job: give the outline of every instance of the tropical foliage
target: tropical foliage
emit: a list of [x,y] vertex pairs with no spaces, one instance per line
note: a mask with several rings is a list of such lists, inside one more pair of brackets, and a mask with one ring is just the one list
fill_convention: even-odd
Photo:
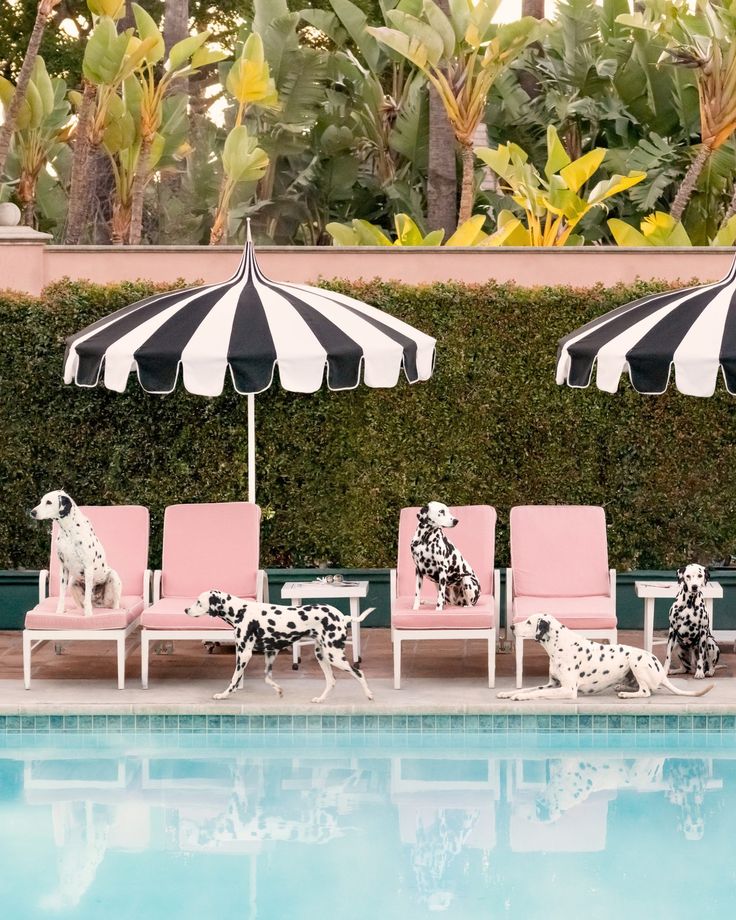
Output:
[[[441,136],[429,110],[444,110],[454,135],[459,191],[455,216],[462,227],[479,225],[472,244],[567,245],[672,238],[703,246],[728,237],[727,223],[736,211],[736,0],[639,0],[559,0],[549,23],[529,18],[494,24],[499,0],[323,0],[303,8],[303,0],[188,0],[189,28],[164,47],[166,0],[27,0],[12,5],[0,22],[0,197],[16,199],[27,221],[67,242],[213,243],[242,239],[245,217],[251,217],[256,236],[282,244],[417,240],[430,245],[441,238],[426,216],[438,212],[429,156]],[[560,164],[550,173],[550,140]]]

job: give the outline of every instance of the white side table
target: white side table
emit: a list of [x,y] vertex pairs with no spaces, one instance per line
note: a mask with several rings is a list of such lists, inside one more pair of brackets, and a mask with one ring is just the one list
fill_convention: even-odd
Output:
[[[680,588],[680,584],[676,581],[670,582],[657,582],[635,581],[634,586],[636,596],[644,599],[644,646],[646,651],[651,652],[653,644],[653,637],[655,602],[657,598],[675,599]],[[723,597],[723,589],[720,583],[711,581],[702,589],[711,628],[713,628],[713,599]]]
[[[368,595],[369,581],[349,581],[332,585],[318,581],[298,582],[286,582],[282,588],[281,598],[288,600],[290,605],[298,606],[309,600],[319,600],[329,602],[336,599],[349,599],[351,624],[350,637],[347,641],[352,645],[353,663],[358,664],[361,660],[360,637],[360,600]],[[293,670],[298,669],[301,644],[312,644],[310,640],[302,640],[293,644]]]

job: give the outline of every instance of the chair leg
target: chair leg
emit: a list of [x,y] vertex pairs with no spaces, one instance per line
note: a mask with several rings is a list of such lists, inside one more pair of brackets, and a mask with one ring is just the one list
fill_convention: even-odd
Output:
[[142,689],[148,689],[149,665],[149,640],[145,629],[141,634],[141,677]]
[[401,683],[401,640],[395,634],[393,642],[394,681],[394,689],[399,691]]
[[488,660],[489,688],[495,688],[495,665],[496,643],[496,634],[494,629],[488,641]]
[[118,689],[123,690],[125,683],[126,640],[124,637],[117,639],[117,657],[118,679]]
[[519,638],[516,638],[515,643],[516,671],[516,688],[521,690],[523,675],[523,639]]
[[31,680],[31,657],[32,651],[31,636],[28,630],[24,630],[22,639],[23,649],[23,664],[24,686],[26,690],[30,690]]

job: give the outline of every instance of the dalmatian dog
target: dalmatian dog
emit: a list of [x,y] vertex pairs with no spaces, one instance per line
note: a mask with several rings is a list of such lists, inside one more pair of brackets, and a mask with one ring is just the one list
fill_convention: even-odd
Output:
[[576,699],[579,693],[594,694],[614,687],[620,699],[648,697],[662,687],[674,694],[684,696],[702,696],[713,688],[712,684],[695,691],[682,690],[670,682],[662,665],[654,655],[642,649],[624,645],[608,645],[591,641],[570,630],[555,618],[545,614],[535,614],[513,627],[516,636],[526,639],[535,639],[542,645],[550,659],[548,683],[540,687],[498,692],[498,697],[511,700],[548,699]]
[[704,835],[704,800],[709,778],[707,762],[702,759],[686,759],[674,758],[666,760],[664,768],[664,779],[667,788],[665,794],[669,802],[680,809],[680,826],[686,840],[699,841]]
[[[350,663],[345,656],[348,618],[336,608],[326,605],[281,606],[245,600],[221,591],[211,590],[202,593],[194,604],[185,611],[189,616],[196,617],[207,615],[219,617],[235,629],[236,665],[231,682],[225,691],[214,695],[214,699],[224,699],[241,687],[248,662],[254,652],[263,652],[266,664],[265,681],[281,697],[283,690],[272,678],[272,669],[278,652],[303,639],[312,639],[315,644],[315,655],[325,677],[326,685],[322,694],[312,699],[314,703],[323,703],[336,684],[332,666],[350,673],[360,683],[367,698],[373,701],[373,696],[360,669]],[[368,608],[358,620],[362,621],[376,608]]]
[[[713,676],[719,661],[720,650],[712,633],[702,589],[710,581],[708,568],[697,564],[690,564],[678,569],[677,575],[680,589],[669,613],[669,626],[667,650],[664,666],[665,673],[692,673],[696,679]],[[682,667],[675,670],[669,669],[674,651],[678,652]]]
[[416,570],[416,589],[413,610],[419,610],[421,603],[421,591],[424,578],[428,578],[438,585],[436,610],[442,610],[446,602],[452,606],[475,606],[480,595],[480,583],[472,568],[459,551],[444,535],[443,529],[455,527],[458,522],[444,503],[432,501],[422,507],[417,515],[419,523],[410,544],[411,551]]
[[92,616],[93,606],[119,609],[122,591],[122,583],[118,573],[107,564],[105,551],[90,522],[66,492],[59,490],[47,493],[30,512],[30,516],[37,520],[54,520],[58,522],[57,552],[61,567],[59,596],[56,613],[64,613],[67,587],[78,606],[83,609],[85,616]]

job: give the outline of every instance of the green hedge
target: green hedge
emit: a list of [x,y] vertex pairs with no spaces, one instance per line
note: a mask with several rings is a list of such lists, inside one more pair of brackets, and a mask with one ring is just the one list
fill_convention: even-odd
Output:
[[[635,285],[579,290],[568,288],[523,289],[508,285],[411,287],[377,281],[360,285],[333,284],[414,324],[438,338],[437,369],[431,382],[381,392],[362,387],[353,392],[293,396],[276,387],[256,400],[259,498],[267,516],[263,529],[263,563],[272,567],[321,563],[381,568],[395,561],[397,516],[401,506],[437,499],[454,504],[488,502],[500,509],[499,562],[507,561],[507,514],[513,504],[557,502],[605,504],[609,521],[612,562],[621,568],[669,567],[685,559],[722,557],[736,549],[733,512],[736,481],[734,403],[724,391],[707,401],[683,397],[673,391],[663,397],[642,397],[627,388],[616,396],[557,387],[553,379],[557,338],[590,318],[658,286]],[[0,293],[0,436],[3,440],[0,473],[0,567],[38,567],[46,562],[47,530],[28,519],[27,510],[45,490],[64,487],[81,503],[140,502],[152,508],[154,563],[159,555],[163,507],[172,502],[234,500],[246,496],[246,401],[229,393],[211,401],[180,392],[168,397],[151,397],[132,382],[126,395],[62,385],[63,338],[102,315],[152,291],[144,282],[106,287],[64,281],[47,289],[40,299]]]

